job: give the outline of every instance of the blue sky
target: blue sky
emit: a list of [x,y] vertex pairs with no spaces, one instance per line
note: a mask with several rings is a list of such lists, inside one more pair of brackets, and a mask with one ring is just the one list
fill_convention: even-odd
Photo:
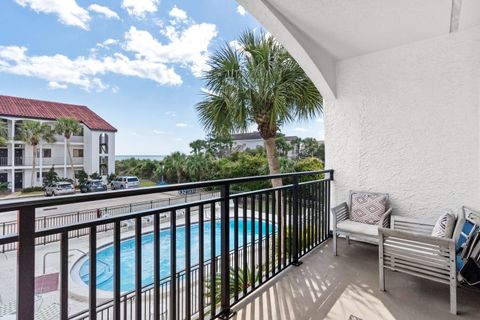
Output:
[[[1,0],[0,5],[0,73],[0,94],[9,95],[87,105],[117,128],[116,154],[167,154],[176,150],[188,152],[188,142],[206,136],[198,121],[194,106],[201,99],[202,87],[201,73],[210,52],[224,43],[233,41],[245,28],[262,29],[261,25],[233,0],[7,0]],[[308,122],[290,124],[281,130],[288,135],[308,136],[323,139],[323,123],[321,119]]]

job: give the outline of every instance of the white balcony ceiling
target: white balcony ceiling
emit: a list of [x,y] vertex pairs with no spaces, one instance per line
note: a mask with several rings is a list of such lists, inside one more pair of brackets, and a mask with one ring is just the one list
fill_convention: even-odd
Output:
[[[333,93],[335,89],[335,61],[342,60],[447,34],[452,31],[463,30],[480,24],[480,0],[304,0],[300,1],[284,0],[238,0],[241,4],[281,41],[315,81],[315,78],[322,78],[320,82],[326,83]],[[317,75],[309,66],[308,58],[322,73]]]
[[[449,33],[452,11],[452,0],[307,0],[299,1],[283,0],[263,0],[264,4],[269,4],[288,20],[293,25],[312,39],[318,46],[323,48],[336,59],[343,59],[365,54]],[[459,30],[480,24],[480,0],[464,0],[457,3],[461,4]]]

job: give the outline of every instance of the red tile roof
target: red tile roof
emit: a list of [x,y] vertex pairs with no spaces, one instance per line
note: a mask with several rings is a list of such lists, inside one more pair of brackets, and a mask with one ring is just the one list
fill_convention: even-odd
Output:
[[86,106],[69,104],[54,102],[30,99],[16,97],[0,95],[0,115],[25,118],[31,118],[49,120],[55,120],[61,117],[69,117],[74,118],[85,125],[91,130],[100,131],[107,131],[116,132],[116,129]]

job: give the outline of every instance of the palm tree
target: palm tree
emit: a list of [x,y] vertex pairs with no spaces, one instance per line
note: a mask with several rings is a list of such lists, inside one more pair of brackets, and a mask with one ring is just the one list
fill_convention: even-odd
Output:
[[206,150],[207,144],[205,140],[198,139],[193,141],[192,141],[189,145],[192,150],[192,153],[195,154],[199,154]]
[[63,135],[71,167],[72,175],[72,179],[75,186],[75,178],[74,165],[70,148],[70,140],[72,135],[81,133],[82,128],[78,120],[71,118],[67,117],[63,117],[57,119],[53,129],[56,134]]
[[[201,121],[206,130],[220,134],[227,134],[235,132],[246,132],[251,124],[256,124],[258,131],[264,140],[270,173],[275,174],[280,173],[280,166],[276,151],[275,138],[281,126],[290,122],[315,118],[322,112],[322,97],[315,86],[298,64],[285,49],[271,35],[246,31],[240,36],[239,43],[241,49],[236,49],[226,43],[210,57],[204,78],[207,91],[203,99],[196,107]],[[281,179],[273,179],[271,184],[275,187],[283,185]]]
[[298,137],[296,137],[292,139],[291,142],[290,142],[293,148],[295,156],[295,158],[298,158],[300,154],[300,150],[302,142],[302,139]]
[[210,163],[209,159],[206,155],[202,154],[196,154],[188,157],[186,161],[186,170],[192,181],[201,181],[204,176],[208,175],[210,167]]
[[4,146],[7,144],[8,138],[8,127],[6,122],[4,121],[0,121],[0,146]]
[[32,146],[32,164],[31,187],[35,186],[36,167],[37,149],[39,143],[43,140],[49,143],[53,143],[55,140],[53,136],[53,133],[49,125],[32,120],[24,120],[20,125],[18,138],[25,143]]
[[285,157],[287,157],[289,152],[293,149],[292,145],[287,141],[283,135],[278,135],[280,136],[277,136],[275,141],[277,150],[278,151],[276,152]]
[[182,176],[185,170],[187,157],[186,155],[180,152],[175,152],[164,158],[164,170],[167,175],[175,175],[177,179],[177,183],[180,183],[182,179]]

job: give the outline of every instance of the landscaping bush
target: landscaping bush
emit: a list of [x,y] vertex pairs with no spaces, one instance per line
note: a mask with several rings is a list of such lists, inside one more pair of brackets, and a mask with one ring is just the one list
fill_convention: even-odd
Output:
[[44,188],[42,187],[28,187],[30,188],[26,188],[22,189],[21,193],[26,194],[24,193],[40,192],[44,190]]
[[8,182],[0,182],[0,193],[5,193],[9,191],[8,184]]

